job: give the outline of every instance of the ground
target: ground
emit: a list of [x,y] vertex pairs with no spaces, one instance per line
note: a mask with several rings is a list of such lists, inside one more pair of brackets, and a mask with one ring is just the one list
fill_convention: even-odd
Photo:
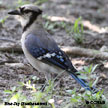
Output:
[[[60,17],[60,18],[64,17],[69,20],[74,22],[75,20],[81,16],[83,21],[84,27],[84,40],[82,44],[78,44],[70,34],[66,33],[66,32],[63,28],[55,27],[54,26],[54,30],[49,30],[50,33],[57,43],[61,46],[75,46],[79,47],[88,48],[99,50],[103,48],[104,46],[108,48],[108,13],[108,0],[78,0],[49,0],[49,1],[40,5],[40,7],[44,10],[43,14],[47,14],[49,16],[53,16]],[[6,52],[0,52],[0,102],[1,102],[5,99],[7,95],[5,95],[3,91],[6,90],[10,89],[13,87],[18,85],[18,82],[28,81],[30,79],[31,81],[33,76],[36,76],[40,79],[36,83],[38,84],[43,84],[45,80],[44,75],[35,70],[28,62],[25,57],[23,53],[16,53],[13,51],[9,52],[5,51]],[[108,65],[108,60],[105,60],[97,59],[94,57],[84,57],[72,55],[70,58],[77,69],[81,70],[84,66],[88,66],[92,64],[94,65],[99,64],[94,73],[99,77],[99,81],[96,85],[96,87],[104,89],[104,94],[105,92],[106,94],[108,90],[108,68],[107,63]],[[9,16],[4,23],[0,22],[0,38],[5,38],[10,39],[20,44],[20,40],[22,32],[21,26],[19,22],[14,19],[14,17],[10,16]],[[1,0],[0,3],[0,19],[2,20],[7,16],[8,16],[7,12],[12,9],[18,6],[17,0]],[[64,74],[62,76],[62,85],[59,85],[58,88],[61,86],[61,88],[65,88],[64,90],[72,89],[76,86],[78,92],[80,89],[79,85],[69,76]],[[0,41],[0,46],[14,44],[14,43],[1,40]],[[9,63],[21,63],[25,65],[22,67],[10,66]],[[29,0],[31,3],[36,1],[34,0]],[[106,95],[107,99],[108,98],[107,94]]]

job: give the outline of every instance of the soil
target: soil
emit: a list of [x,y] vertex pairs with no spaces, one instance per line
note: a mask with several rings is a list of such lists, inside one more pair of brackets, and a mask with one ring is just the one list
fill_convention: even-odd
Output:
[[[90,22],[86,24],[84,24],[84,39],[83,44],[77,44],[73,37],[66,33],[64,29],[59,28],[55,28],[55,31],[51,34],[57,43],[61,46],[75,46],[94,49],[100,50],[104,46],[108,47],[108,0],[49,0],[49,1],[40,5],[40,7],[44,10],[43,14],[47,14],[49,16],[65,17],[67,19],[71,19],[71,20],[79,18],[81,15],[83,22]],[[40,84],[44,84],[45,80],[45,78],[43,74],[35,70],[28,62],[25,57],[23,53],[14,53],[14,51],[11,52],[13,53],[8,53],[7,51],[5,52],[0,52],[0,102],[2,102],[6,99],[7,95],[3,93],[5,89],[6,90],[10,89],[15,86],[18,86],[18,82],[24,82],[32,79],[33,76],[37,76],[39,79],[36,85]],[[95,74],[99,77],[99,81],[96,85],[96,87],[103,89],[104,89],[104,93],[106,94],[106,98],[108,98],[108,60],[103,60],[87,57],[81,57],[72,55],[74,56],[70,58],[78,70],[82,69],[84,66],[88,66],[91,64],[96,65],[94,64],[99,64],[94,73]],[[4,23],[0,23],[0,38],[5,38],[13,40],[17,43],[17,42],[20,43],[21,33],[22,35],[22,29],[20,24],[13,16],[9,16]],[[2,19],[8,16],[7,12],[12,9],[19,5],[15,2],[17,2],[17,0],[1,0],[0,3],[0,19]],[[62,77],[62,84],[57,85],[59,89],[60,87],[64,89],[64,91],[68,89],[73,89],[75,86],[77,89],[77,91],[81,91],[79,86],[70,76],[63,74]],[[23,68],[19,67],[14,67],[6,65],[6,63],[23,63],[24,67]],[[13,43],[1,40],[0,41],[0,45],[4,45],[13,44]],[[92,26],[90,29],[87,24],[91,24]],[[36,1],[34,0],[29,0],[31,3]],[[59,107],[58,104],[57,107]]]

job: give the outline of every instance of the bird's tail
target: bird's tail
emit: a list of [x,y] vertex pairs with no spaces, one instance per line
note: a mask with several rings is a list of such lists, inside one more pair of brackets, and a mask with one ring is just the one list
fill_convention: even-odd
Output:
[[85,88],[85,90],[88,90],[93,93],[93,94],[98,92],[98,90],[94,87],[90,87],[88,83],[86,83],[88,82],[84,80],[77,77],[79,76],[75,75],[77,74],[69,73],[83,88]]

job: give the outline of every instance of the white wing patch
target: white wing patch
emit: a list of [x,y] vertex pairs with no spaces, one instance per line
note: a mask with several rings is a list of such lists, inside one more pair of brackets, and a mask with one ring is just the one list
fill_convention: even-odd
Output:
[[57,54],[53,53],[50,55],[54,57],[54,56]]
[[41,60],[42,60],[42,56],[41,56],[36,59]]
[[47,54],[42,57],[44,58],[51,58],[52,55],[48,53]]
[[46,54],[37,58],[38,60],[42,60],[42,58],[50,58],[56,56],[56,54],[54,53],[51,54],[49,53]]

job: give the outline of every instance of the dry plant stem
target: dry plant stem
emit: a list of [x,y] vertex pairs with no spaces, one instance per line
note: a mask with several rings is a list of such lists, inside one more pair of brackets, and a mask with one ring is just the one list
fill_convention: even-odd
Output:
[[108,53],[106,52],[102,52],[97,50],[91,49],[82,48],[78,47],[73,47],[67,46],[65,47],[66,46],[62,47],[62,50],[67,53],[67,54],[71,56],[72,55],[84,56],[89,57],[93,57],[101,59],[107,59],[108,61]]
[[0,46],[0,51],[5,52],[12,52],[12,51],[20,53],[22,52],[21,46],[18,44],[14,44],[12,45],[4,46]]
[[25,68],[25,65],[22,63],[5,63],[5,66],[13,67],[14,68],[15,67],[23,69]]
[[[102,52],[97,50],[91,49],[89,49],[77,47],[64,46],[60,48],[69,55],[71,56],[72,55],[82,56],[89,57],[95,57],[101,59],[107,59],[108,61],[108,52]],[[6,46],[2,47],[4,46],[0,46],[0,51],[7,52],[12,52],[13,51],[18,53],[22,53],[22,50],[20,45],[16,44],[8,46]]]

